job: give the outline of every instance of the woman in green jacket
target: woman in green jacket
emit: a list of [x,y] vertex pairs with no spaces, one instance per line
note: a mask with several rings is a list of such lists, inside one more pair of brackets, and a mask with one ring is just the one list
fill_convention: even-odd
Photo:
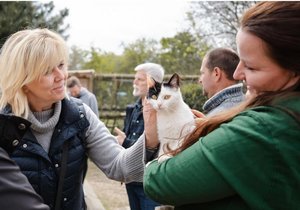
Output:
[[[144,177],[144,186],[146,194],[160,203],[174,205],[176,209],[202,209],[209,210],[216,209],[224,210],[251,209],[274,210],[281,209],[300,210],[300,83],[300,2],[260,2],[248,10],[241,19],[241,27],[237,35],[237,46],[240,58],[240,62],[234,74],[235,79],[244,81],[247,86],[249,95],[248,100],[240,106],[217,116],[197,119],[197,126],[193,134],[189,136],[178,150],[170,152],[175,156],[159,164],[155,159],[146,167]],[[146,104],[144,110],[146,139],[158,139],[155,130],[155,112]],[[158,146],[154,144],[150,147]]]

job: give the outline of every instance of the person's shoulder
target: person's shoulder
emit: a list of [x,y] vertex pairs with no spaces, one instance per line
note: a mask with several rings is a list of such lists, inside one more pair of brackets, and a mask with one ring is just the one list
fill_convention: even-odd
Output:
[[86,88],[83,87],[81,91],[82,95],[90,99],[96,99],[96,97],[94,93]]
[[240,126],[249,127],[255,128],[260,127],[264,129],[269,132],[272,132],[278,128],[281,128],[286,129],[286,126],[299,126],[294,120],[289,114],[273,106],[257,106],[259,107],[254,107],[246,110],[240,113],[235,117],[234,117],[232,121],[236,124]]
[[262,118],[266,119],[272,117],[276,114],[276,110],[274,110],[274,108],[270,106],[256,106],[258,107],[253,107],[245,110],[238,114],[236,117],[245,117],[258,118]]
[[[288,129],[281,125],[282,121],[278,121],[277,116],[277,111],[270,107],[260,106],[261,107],[250,108],[243,111],[235,116],[230,120],[225,123],[220,124],[218,128],[204,137],[206,144],[212,145],[216,143],[210,143],[210,141],[206,141],[213,139],[217,142],[216,144],[222,144],[233,143],[235,142],[239,144],[243,143],[247,144],[251,142],[260,141],[263,139],[271,139],[279,133],[285,133]],[[224,141],[224,139],[230,139],[230,141]],[[222,141],[218,140],[222,139]],[[222,136],[222,138],[219,137]],[[251,139],[251,141],[248,140]]]
[[81,92],[87,94],[93,94],[92,91],[91,91],[85,87],[81,87]]
[[126,105],[126,109],[132,109],[142,104],[141,103],[140,99],[139,98],[138,100],[133,103],[128,104]]

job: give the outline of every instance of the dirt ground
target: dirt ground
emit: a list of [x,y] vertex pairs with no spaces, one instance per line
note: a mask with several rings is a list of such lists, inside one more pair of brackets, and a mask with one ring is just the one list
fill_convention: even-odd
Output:
[[89,183],[92,187],[95,193],[99,199],[106,210],[130,210],[128,202],[127,194],[126,192],[125,185],[120,183],[120,182],[113,181],[107,178],[93,163],[89,161],[88,170],[86,177]]

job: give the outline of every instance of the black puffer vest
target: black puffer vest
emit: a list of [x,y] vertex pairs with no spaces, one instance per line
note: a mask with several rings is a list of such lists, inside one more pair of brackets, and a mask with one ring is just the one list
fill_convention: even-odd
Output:
[[7,151],[6,152],[10,154],[19,143],[21,138],[23,137],[25,133],[28,129],[31,124],[30,122],[22,118],[11,115],[8,115],[0,114],[0,147]]
[[36,192],[41,195],[45,203],[50,206],[51,209],[54,209],[55,202],[58,186],[59,177],[61,169],[62,153],[63,144],[68,144],[68,151],[66,175],[64,179],[61,200],[61,210],[80,210],[85,209],[85,205],[83,191],[83,172],[86,167],[87,161],[87,157],[85,151],[84,141],[83,141],[86,129],[89,125],[89,123],[85,116],[85,111],[82,103],[75,99],[68,100],[64,99],[62,102],[62,108],[58,124],[56,126],[51,141],[50,149],[48,154],[37,141],[30,129],[26,132],[24,136],[16,146],[10,155],[20,167],[22,172],[26,175]]

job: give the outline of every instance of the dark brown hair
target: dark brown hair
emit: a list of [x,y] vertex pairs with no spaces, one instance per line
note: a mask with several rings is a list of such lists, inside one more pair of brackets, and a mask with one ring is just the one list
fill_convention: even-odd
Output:
[[220,68],[224,72],[228,80],[234,81],[233,74],[239,62],[239,57],[233,50],[226,48],[217,48],[210,50],[206,55],[206,67],[211,71],[216,67]]

